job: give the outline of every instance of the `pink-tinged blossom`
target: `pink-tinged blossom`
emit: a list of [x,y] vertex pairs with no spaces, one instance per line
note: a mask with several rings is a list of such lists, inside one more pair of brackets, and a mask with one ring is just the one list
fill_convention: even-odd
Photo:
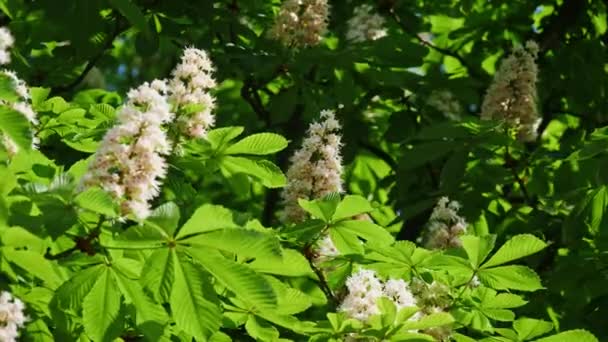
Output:
[[163,92],[166,88],[165,82],[156,80],[150,84],[146,82],[138,88],[129,90],[127,103],[123,106],[118,114],[118,123],[106,133],[93,161],[83,179],[82,184],[84,188],[98,186],[105,190],[120,202],[122,215],[132,214],[138,219],[144,219],[149,215],[150,207],[148,202],[158,195],[161,185],[161,180],[165,177],[167,166],[164,156],[171,154],[171,145],[162,127],[166,123],[173,119],[173,114]]
[[538,74],[538,68],[535,60],[538,53],[538,47],[535,42],[529,41],[524,48],[520,45],[515,46],[511,54],[502,61],[484,98],[481,110],[481,118],[485,120],[497,120],[505,122],[508,126],[517,130],[518,139],[522,141],[534,141],[537,136],[537,130],[541,120],[539,116],[537,105],[537,90],[536,86]]
[[353,17],[350,18],[347,23],[347,28],[346,39],[355,43],[377,40],[378,39],[386,36],[387,32],[384,26],[386,21],[385,18],[378,14],[373,12],[373,7],[368,4],[363,4],[354,8]]
[[282,4],[273,26],[269,32],[271,38],[280,41],[285,47],[304,47],[317,45],[321,40],[327,29],[329,14],[329,5],[327,0],[285,0]]
[[3,291],[0,294],[0,342],[16,342],[19,335],[19,329],[23,327],[28,319],[24,314],[25,306],[22,301],[17,298],[14,298],[9,292]]
[[185,49],[180,62],[172,72],[173,77],[169,83],[168,91],[170,95],[170,101],[174,104],[178,124],[182,133],[188,137],[197,138],[205,137],[207,132],[215,124],[215,118],[213,114],[215,107],[215,98],[210,94],[210,90],[216,86],[216,82],[213,76],[214,69],[211,61],[205,51],[193,48]]
[[287,172],[287,184],[282,193],[282,201],[284,205],[284,210],[281,221],[288,223],[298,223],[306,219],[307,214],[298,204],[298,199],[318,199],[334,192],[342,192],[342,161],[340,153],[341,139],[339,132],[341,128],[340,123],[336,120],[334,111],[324,110],[320,113],[321,121],[312,123],[308,129],[307,134],[302,143],[302,147],[293,154],[290,160],[291,164]]
[[438,202],[431,215],[425,241],[425,247],[432,249],[444,249],[454,247],[460,247],[462,244],[460,236],[467,232],[467,224],[464,218],[458,215],[460,204],[456,201],[451,201],[446,197],[442,197]]

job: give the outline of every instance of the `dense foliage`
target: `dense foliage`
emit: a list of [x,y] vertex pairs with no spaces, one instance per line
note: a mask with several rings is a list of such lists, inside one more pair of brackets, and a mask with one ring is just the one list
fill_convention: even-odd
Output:
[[349,0],[220,1],[88,0],[84,1],[0,0],[0,63],[8,69],[0,72],[0,341],[459,341],[589,342],[608,339],[608,214],[608,178],[602,172],[608,165],[608,123],[607,2],[596,0],[497,1]]

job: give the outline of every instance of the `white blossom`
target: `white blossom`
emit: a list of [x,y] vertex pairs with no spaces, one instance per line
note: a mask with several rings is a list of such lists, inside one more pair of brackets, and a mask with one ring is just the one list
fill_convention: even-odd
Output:
[[327,30],[329,11],[329,5],[327,0],[285,0],[282,4],[273,26],[269,32],[270,37],[281,42],[284,46],[291,47],[300,47],[313,46],[318,44]]
[[18,330],[23,327],[28,319],[24,314],[25,306],[22,301],[17,298],[14,298],[9,292],[3,291],[0,294],[0,342],[12,342],[17,341],[17,337],[19,336]]
[[[194,48],[185,49],[180,62],[172,72],[173,77],[169,84],[168,91],[170,95],[170,100],[176,107],[177,120],[183,134],[190,137],[198,138],[205,137],[207,132],[215,124],[215,118],[212,113],[215,108],[215,98],[208,92],[217,85],[213,75],[214,69],[211,61],[205,51]],[[193,108],[199,106],[201,108]]]
[[346,39],[353,42],[358,43],[370,40],[372,41],[386,36],[387,32],[384,26],[386,21],[385,18],[378,14],[373,12],[373,7],[368,4],[363,4],[354,8],[353,17],[350,18],[347,23],[347,28]]
[[290,160],[291,164],[287,172],[287,184],[282,193],[282,201],[284,205],[284,211],[282,217],[283,222],[301,222],[307,217],[305,212],[298,204],[298,199],[318,199],[330,193],[342,191],[342,159],[340,154],[341,138],[338,132],[341,128],[340,123],[336,120],[334,111],[328,110],[323,110],[320,115],[322,120],[311,124],[308,129],[307,134],[302,143],[302,147],[293,154]]
[[536,86],[538,74],[538,68],[535,61],[539,49],[535,42],[529,41],[524,48],[520,45],[515,46],[511,54],[502,61],[484,98],[481,110],[481,118],[485,120],[502,120],[509,126],[517,129],[518,137],[521,141],[532,141],[536,139],[538,126],[541,120],[539,116],[537,105],[537,91]]
[[338,310],[344,312],[350,317],[365,322],[373,315],[380,313],[377,303],[378,299],[384,295],[382,282],[376,276],[375,271],[362,269],[360,271],[352,275],[347,279],[346,284],[348,290],[348,294],[344,299]]
[[441,197],[432,213],[429,221],[425,247],[432,249],[443,249],[453,247],[461,247],[461,243],[460,236],[467,232],[467,224],[465,219],[457,214],[461,205],[456,201],[451,201],[446,197]]
[[162,81],[155,81],[150,84],[146,82],[138,88],[129,91],[127,103],[123,106],[118,114],[118,123],[106,133],[92,163],[82,181],[82,188],[98,186],[107,191],[120,202],[123,215],[132,214],[139,219],[143,219],[149,215],[149,201],[159,194],[161,181],[165,176],[167,167],[164,156],[171,153],[171,145],[161,125],[174,119],[165,95],[160,90],[166,88]]
[[0,64],[7,64],[11,61],[9,49],[13,46],[14,42],[14,38],[8,28],[4,27],[0,27]]
[[402,279],[389,279],[384,285],[384,292],[385,296],[389,298],[396,305],[398,310],[405,307],[411,307],[416,306],[416,300],[414,296],[410,290],[408,284]]

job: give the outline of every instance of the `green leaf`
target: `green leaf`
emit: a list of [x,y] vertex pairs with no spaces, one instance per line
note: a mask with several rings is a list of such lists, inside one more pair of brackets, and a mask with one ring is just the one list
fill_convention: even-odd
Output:
[[193,236],[182,241],[183,243],[193,247],[212,248],[230,252],[246,258],[281,258],[281,248],[278,240],[272,234],[241,228],[227,228]]
[[517,333],[520,340],[529,340],[534,338],[545,334],[549,332],[553,329],[553,324],[549,322],[541,320],[528,318],[520,318],[513,323],[513,327]]
[[314,277],[314,273],[308,261],[302,254],[295,250],[291,249],[283,249],[283,255],[281,259],[256,259],[248,265],[254,270],[258,272],[278,275],[296,277],[308,276],[309,277]]
[[332,217],[332,221],[336,221],[355,216],[363,213],[367,213],[373,211],[374,209],[366,199],[360,196],[356,195],[346,195],[339,204],[338,204]]
[[[146,325],[147,329],[150,329],[153,325],[149,323],[156,323],[158,329],[154,329],[156,333],[162,333],[162,327],[168,322],[168,315],[160,304],[155,303],[152,299],[145,294],[142,286],[136,281],[119,272],[115,273],[117,283],[122,293],[125,298],[125,302],[134,306],[136,310],[136,324],[139,326]],[[144,334],[149,335],[146,331],[142,331]]]
[[[17,91],[17,84],[14,78],[9,76],[4,72],[0,72],[0,100],[2,100],[10,102],[14,102],[19,101],[21,97]],[[0,127],[4,127],[1,124]]]
[[111,6],[117,9],[135,28],[149,36],[151,34],[145,17],[139,7],[129,0],[109,0]]
[[94,341],[112,341],[120,335],[123,327],[122,316],[120,315],[121,307],[121,296],[118,288],[108,268],[104,266],[103,270],[94,286],[85,298],[83,304],[83,325],[88,336]]
[[358,239],[356,234],[344,229],[330,229],[329,234],[334,244],[338,250],[342,254],[364,254],[364,248],[362,244],[362,241]]
[[142,283],[155,297],[156,301],[163,303],[169,300],[172,285],[174,281],[175,266],[171,250],[168,248],[163,248],[156,251],[148,257],[142,271]]
[[164,247],[168,245],[168,238],[160,228],[147,225],[140,225],[131,227],[123,233],[116,236],[111,236],[109,232],[102,232],[100,238],[102,246],[107,248],[130,249],[155,249]]
[[479,237],[470,235],[460,236],[461,241],[470,261],[472,266],[476,269],[486,258],[493,248],[496,240],[496,236],[490,235]]
[[23,337],[23,341],[30,342],[51,342],[55,341],[53,335],[50,331],[45,323],[43,319],[38,319],[34,321],[28,322],[25,326],[25,333]]
[[287,140],[281,135],[273,133],[259,133],[248,136],[232,145],[227,148],[224,152],[224,154],[238,154],[261,155],[265,155],[274,153],[283,150],[288,144]]
[[231,290],[236,295],[254,308],[265,310],[271,309],[275,307],[277,302],[275,294],[267,280],[247,266],[228,260],[218,253],[213,251],[190,248],[186,251],[209,272],[214,277],[227,288]]
[[482,265],[482,268],[485,268],[503,264],[536,253],[544,248],[548,245],[543,241],[530,234],[524,234],[515,236],[505,243],[487,262]]
[[587,331],[578,329],[576,330],[571,330],[547,337],[536,340],[535,342],[598,342],[598,339],[594,335]]
[[343,230],[354,234],[368,241],[373,241],[376,245],[390,244],[394,242],[394,238],[386,229],[367,220],[349,220],[347,221],[341,221],[331,226],[330,225],[330,230]]
[[75,199],[75,203],[80,207],[111,218],[118,216],[118,211],[116,207],[115,202],[109,194],[103,190],[98,188],[90,188],[78,194]]
[[404,329],[425,329],[451,324],[454,322],[454,317],[448,313],[444,312],[440,312],[424,316],[416,321],[407,321],[403,323]]
[[478,272],[478,276],[481,282],[494,289],[502,290],[505,289],[511,289],[525,291],[534,291],[543,288],[539,276],[534,271],[527,267],[519,265],[511,265],[507,266],[502,266],[486,269],[482,269]]
[[499,293],[488,298],[482,303],[483,307],[494,308],[516,308],[524,305],[528,303],[528,301],[524,300],[521,296],[509,293]]
[[284,186],[286,182],[285,176],[279,167],[267,160],[262,159],[260,160],[256,160],[244,157],[226,156],[221,158],[221,168],[229,175],[241,173],[253,176],[261,181],[263,185],[269,188],[275,188]]
[[224,207],[215,205],[205,204],[196,209],[192,215],[180,229],[176,237],[177,239],[181,239],[187,236],[227,228],[235,228],[239,227],[234,222],[232,212]]
[[150,216],[146,219],[145,223],[155,225],[163,230],[167,233],[167,236],[173,236],[177,227],[179,223],[180,217],[180,212],[179,208],[175,203],[171,202],[167,202],[159,206],[153,210]]
[[442,169],[440,177],[440,186],[443,191],[448,193],[457,190],[463,177],[464,177],[468,159],[468,149],[461,149],[454,152],[447,160]]
[[244,127],[223,127],[211,130],[207,133],[207,141],[211,144],[212,148],[217,150],[223,148],[225,145],[238,136],[244,131]]
[[277,329],[269,323],[258,318],[254,315],[249,315],[248,319],[245,325],[246,330],[249,335],[259,341],[278,341],[279,333]]
[[304,199],[299,199],[298,203],[303,209],[314,217],[322,220],[325,222],[330,222],[340,201],[339,194],[335,193],[327,196],[321,199],[310,200]]
[[30,130],[30,124],[26,117],[17,111],[5,105],[0,105],[0,128],[4,134],[10,138],[19,148],[26,150],[30,150],[32,146],[32,134]]
[[59,308],[63,310],[70,310],[75,312],[79,311],[83,304],[85,298],[94,286],[105,270],[105,266],[101,265],[98,265],[81,270],[77,273],[66,282],[59,287],[56,291],[55,298],[57,301]]
[[17,250],[6,248],[4,248],[1,253],[8,261],[13,263],[20,267],[29,273],[44,281],[47,287],[54,289],[63,283],[63,279],[59,274],[52,263],[41,255],[30,250]]
[[176,253],[171,253],[175,267],[175,281],[173,285],[170,298],[170,302],[174,320],[179,328],[193,336],[198,340],[205,340],[218,330],[221,324],[221,313],[220,309],[216,303],[209,299],[209,294],[213,292],[213,288],[210,282],[200,269],[193,264],[178,257]]

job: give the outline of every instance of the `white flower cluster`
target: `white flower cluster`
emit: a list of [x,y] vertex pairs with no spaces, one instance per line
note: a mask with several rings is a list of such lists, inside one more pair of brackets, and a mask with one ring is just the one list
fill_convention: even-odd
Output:
[[10,63],[11,59],[9,49],[13,46],[14,42],[14,38],[8,28],[4,27],[0,27],[0,64],[4,65]]
[[438,111],[442,113],[448,119],[456,121],[460,120],[463,109],[460,103],[456,98],[453,93],[447,90],[438,90],[431,93],[427,100],[427,105],[434,108]]
[[150,84],[146,82],[138,88],[129,91],[127,103],[123,106],[118,115],[118,124],[108,131],[104,137],[93,161],[83,179],[83,187],[99,186],[108,192],[121,203],[121,210],[123,215],[132,214],[139,219],[145,219],[149,214],[149,201],[159,193],[161,179],[165,177],[167,165],[163,156],[168,155],[171,151],[171,145],[161,125],[174,119],[164,93],[167,87],[164,81],[155,80]]
[[446,197],[441,197],[431,215],[425,244],[427,248],[434,249],[443,249],[453,247],[460,247],[462,243],[459,237],[466,233],[467,225],[465,219],[459,216],[458,212],[460,208],[460,204],[456,201],[451,201]]
[[269,32],[270,37],[279,41],[286,47],[304,47],[317,45],[321,40],[327,29],[329,13],[329,5],[327,0],[285,0],[282,4],[273,26]]
[[215,118],[212,113],[215,108],[215,99],[209,92],[210,89],[215,87],[216,83],[212,74],[214,70],[212,63],[205,51],[193,48],[186,48],[181,58],[181,61],[172,72],[173,77],[169,84],[168,91],[170,95],[170,100],[176,107],[175,111],[181,132],[187,136],[195,138],[205,137],[207,132],[215,123]]
[[293,154],[290,160],[291,164],[287,172],[287,183],[282,193],[282,201],[284,205],[284,210],[282,218],[282,222],[300,222],[306,219],[306,213],[298,204],[298,199],[318,199],[330,193],[342,191],[342,161],[340,153],[341,139],[339,132],[341,128],[340,123],[336,120],[334,110],[322,110],[320,114],[322,121],[313,123],[308,127],[307,135],[302,143],[302,147]]
[[[375,272],[371,270],[361,269],[358,273],[352,275],[347,279],[346,284],[348,290],[348,294],[344,299],[338,310],[344,312],[350,317],[365,322],[372,316],[380,313],[377,301],[381,298],[385,297],[392,301],[399,309],[406,307],[416,306],[416,300],[411,292],[407,283],[401,279],[390,279],[384,284],[377,278]],[[411,319],[417,319],[416,315]]]
[[23,327],[27,319],[23,312],[25,307],[22,301],[17,298],[14,298],[9,292],[3,291],[0,294],[0,342],[13,342],[17,341],[18,333],[19,328]]
[[538,46],[534,41],[526,42],[525,48],[519,45],[515,46],[512,52],[501,64],[495,75],[492,83],[488,89],[481,108],[481,118],[485,120],[501,120],[518,131],[518,139],[522,141],[534,141],[537,136],[537,130],[541,120],[539,116],[537,105],[537,93],[536,86],[538,74],[538,70],[535,60],[538,53]]
[[385,18],[378,14],[373,12],[373,7],[368,4],[363,4],[354,8],[353,17],[350,18],[347,23],[347,28],[346,39],[355,43],[365,42],[370,40],[372,41],[386,36],[387,32],[384,26],[386,21]]

